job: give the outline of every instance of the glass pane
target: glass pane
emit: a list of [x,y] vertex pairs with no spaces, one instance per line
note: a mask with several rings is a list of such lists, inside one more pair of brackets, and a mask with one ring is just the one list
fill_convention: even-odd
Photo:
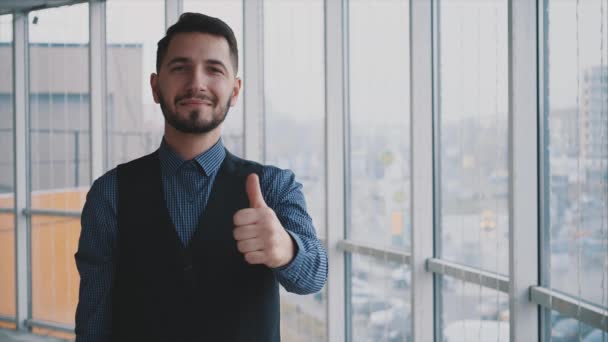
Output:
[[[545,148],[544,173],[546,188],[543,199],[547,209],[545,213],[545,231],[550,240],[545,250],[547,257],[543,266],[549,274],[545,285],[601,307],[608,308],[608,91],[608,32],[607,28],[608,4],[604,1],[571,2],[548,0],[544,19],[547,23],[544,43],[545,59],[545,96],[544,100]],[[573,325],[564,319],[553,319],[552,335],[561,336],[561,326]]]
[[[14,214],[10,213],[0,212],[0,316],[9,317],[15,317],[16,312],[15,265],[15,248]],[[0,320],[0,328],[5,327],[2,322]],[[1,203],[4,198],[0,198]]]
[[[13,81],[12,77],[13,71],[13,46],[12,15],[1,15],[0,20],[0,75],[7,75],[0,78],[0,205],[0,209],[14,208],[14,177],[13,112]],[[12,212],[0,211],[0,316],[9,317],[16,317],[15,263],[15,238],[14,221],[15,217]],[[0,321],[0,328],[15,328],[14,324]]]
[[40,209],[81,210],[90,181],[89,83],[88,60],[88,4],[69,6],[30,12],[28,17],[30,46],[30,112],[31,170],[32,208]]
[[[441,1],[438,8],[439,59],[439,102],[438,115],[440,176],[439,181],[439,254],[441,258],[501,274],[508,274],[509,229],[508,202],[508,40],[507,34],[508,2],[504,0],[485,1]],[[494,290],[444,277],[440,299],[442,309],[437,313],[441,318],[443,341],[466,341],[509,340],[509,310],[507,296]]]
[[67,217],[33,216],[32,221],[31,252],[32,264],[32,297],[33,319],[56,322],[73,325],[76,306],[78,301],[79,277],[74,261],[74,254],[77,249],[80,230],[80,219]]
[[[239,52],[237,77],[242,78],[244,68],[243,63],[243,0],[183,0],[183,12],[196,12],[219,18],[228,24],[234,32],[237,42]],[[222,138],[225,145],[233,154],[242,157],[244,152],[243,147],[243,133],[244,128],[243,117],[243,97],[244,91],[247,87],[245,80],[236,105],[231,108],[223,125],[222,134]]]
[[380,258],[351,254],[352,270],[350,277],[350,310],[349,317],[352,330],[351,334],[353,342],[367,341],[371,342],[380,341],[411,341],[411,322],[410,283],[410,268],[404,264],[400,264]]
[[594,342],[604,342],[608,341],[608,332],[596,329],[573,318],[565,316],[555,311],[551,311],[551,325],[552,325],[550,337],[550,342],[564,342],[571,341]]
[[488,1],[444,1],[440,3],[439,33],[440,37],[439,57],[440,99],[439,109],[440,149],[440,204],[441,258],[504,274],[508,274],[508,199],[507,90],[507,0]]
[[[302,184],[308,211],[312,218],[319,237],[325,236],[325,167],[325,144],[324,33],[324,4],[322,0],[306,1],[295,1],[265,0],[264,5],[264,73],[265,129],[265,163],[287,169],[291,169],[296,175],[296,180]],[[307,296],[302,296],[283,293],[281,298],[282,306],[282,338],[287,341],[314,341],[327,340],[325,289],[319,293]]]
[[486,288],[449,277],[445,276],[442,279],[442,308],[443,314],[442,323],[443,342],[466,341],[489,341],[506,342],[510,341],[509,328],[509,308],[508,295],[495,290]]
[[349,59],[350,141],[349,146],[350,176],[353,183],[347,185],[350,193],[348,200],[350,205],[348,238],[383,245],[409,249],[409,242],[411,219],[409,215],[410,209],[409,101],[409,6],[408,1],[394,0],[378,2],[352,0],[349,4]]
[[265,117],[265,153],[266,163],[295,171],[297,181],[302,183],[307,202],[308,210],[312,217],[319,236],[325,236],[325,121],[324,38],[323,1],[284,2],[279,0],[266,0],[264,4],[264,47],[265,69],[264,96],[266,110]]
[[6,75],[0,79],[0,152],[2,156],[0,159],[0,208],[12,208],[14,205],[13,201],[14,185],[14,171],[13,120],[13,70],[12,15],[2,15],[0,18],[0,75]]
[[[608,35],[606,29],[608,6],[604,1],[571,2],[548,0],[544,11],[545,33],[543,44],[545,57],[544,64],[544,128],[544,183],[547,190],[543,193],[546,243],[544,252],[545,258],[542,266],[547,274],[544,285],[604,308],[608,308],[608,131]],[[552,312],[543,333],[551,336],[552,341],[580,340],[585,341],[608,341],[608,335],[583,324],[573,318],[565,317],[556,312]]]
[[[159,105],[154,102],[149,80],[151,73],[156,72],[156,57],[157,43],[164,35],[164,24],[165,7],[163,0],[146,1],[130,0],[106,1],[107,73],[107,101],[106,105],[107,123],[107,166],[110,170],[118,164],[126,162],[152,152],[158,148],[161,141],[164,124],[164,119]],[[137,25],[133,25],[133,17],[138,17]]]
[[[347,217],[347,239],[393,248],[409,250],[411,230],[410,205],[410,178],[409,47],[409,0],[368,1],[364,0],[350,0],[348,4],[348,58],[349,140],[347,144],[349,181],[346,185],[348,210]],[[347,268],[351,294],[345,299],[351,304],[346,318],[350,329],[347,333],[355,341],[407,341],[411,340],[409,268],[381,258],[374,258],[353,254]]]
[[[88,15],[88,3],[29,12],[30,93],[31,189],[31,204],[33,208],[77,211],[81,209],[90,183],[89,126],[89,101],[88,56],[89,52]],[[31,221],[32,315],[34,319],[70,324],[74,324],[74,314],[78,297],[78,275],[73,258],[80,230],[79,217],[46,217],[34,216]]]

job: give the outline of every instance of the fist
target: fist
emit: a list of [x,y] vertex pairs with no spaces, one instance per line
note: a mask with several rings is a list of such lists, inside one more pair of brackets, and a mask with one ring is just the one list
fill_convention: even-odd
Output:
[[246,184],[246,190],[250,205],[251,207],[237,211],[233,218],[234,228],[233,233],[239,252],[243,254],[246,261],[250,264],[263,264],[271,268],[280,267],[289,263],[294,258],[294,242],[281,224],[273,210],[267,206],[263,197],[261,190],[258,176],[255,174],[251,174],[247,177]]

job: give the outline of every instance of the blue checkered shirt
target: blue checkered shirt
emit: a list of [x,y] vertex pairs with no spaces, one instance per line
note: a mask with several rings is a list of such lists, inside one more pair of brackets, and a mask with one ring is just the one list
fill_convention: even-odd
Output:
[[[78,342],[87,341],[108,341],[111,335],[111,306],[113,270],[113,256],[116,248],[117,222],[117,175],[115,167],[95,181],[88,194],[81,217],[82,229],[75,260],[81,278],[75,330]],[[327,254],[316,235],[311,218],[307,212],[301,184],[295,181],[293,172],[265,165],[259,181],[265,201],[275,212],[280,221],[297,245],[296,255],[290,263],[275,270],[276,278],[287,291],[302,294],[317,292],[323,287],[327,274]],[[189,161],[182,160],[163,140],[159,148],[159,155],[165,198],[171,218],[180,238],[185,246],[196,230],[199,218],[207,204],[213,182],[226,154],[221,138],[213,147]]]

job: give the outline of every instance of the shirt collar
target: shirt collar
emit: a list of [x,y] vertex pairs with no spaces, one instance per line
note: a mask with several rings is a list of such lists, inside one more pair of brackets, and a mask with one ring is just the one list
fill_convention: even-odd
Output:
[[[201,167],[203,173],[208,176],[214,173],[218,170],[224,159],[226,154],[222,139],[220,138],[210,149],[196,156],[193,160],[195,162]],[[159,158],[163,172],[168,175],[174,175],[183,164],[189,162],[184,160],[168,145],[163,137],[159,150]]]

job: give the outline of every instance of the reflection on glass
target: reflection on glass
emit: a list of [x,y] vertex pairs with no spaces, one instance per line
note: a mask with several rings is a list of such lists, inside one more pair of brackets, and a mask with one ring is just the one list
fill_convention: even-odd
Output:
[[349,3],[349,74],[350,142],[349,146],[350,174],[350,205],[348,238],[385,246],[409,249],[411,220],[409,216],[410,201],[409,109],[409,13],[408,1],[385,1],[377,2],[354,0]]
[[[80,210],[90,183],[89,126],[89,64],[88,3],[29,12],[30,102],[31,180],[31,206],[36,209],[46,209],[76,211]],[[33,216],[31,220],[32,317],[36,319],[73,325],[78,293],[78,275],[73,258],[80,230],[79,218]]]
[[442,320],[443,342],[468,341],[495,341],[509,342],[509,308],[508,295],[504,293],[445,276],[442,279],[442,307],[443,311]]
[[410,285],[410,268],[405,264],[399,264],[381,258],[352,254],[352,271],[350,277],[350,312],[349,317],[352,328],[351,336],[354,342],[391,341],[411,341],[411,324]]
[[[203,1],[197,0],[183,0],[183,12],[196,12],[219,18],[228,24],[234,32],[237,42],[239,54],[237,76],[242,78],[244,66],[243,65],[243,0],[207,0]],[[245,79],[236,105],[230,108],[229,112],[223,125],[223,131],[222,135],[224,144],[230,152],[238,156],[243,156],[243,133],[244,128],[243,119],[243,93],[247,87]]]
[[[544,230],[549,239],[544,267],[548,271],[547,286],[603,308],[608,308],[608,114],[608,23],[608,4],[604,1],[595,0],[580,2],[548,0],[543,14],[547,24],[543,46],[545,50],[544,107],[543,119],[545,130],[545,157],[543,161],[545,188],[543,200],[546,205]],[[572,319],[552,313],[552,341],[579,340],[608,341],[607,337]]]
[[[135,0],[121,1],[111,0],[106,2],[107,72],[107,93],[106,97],[107,129],[107,168],[111,169],[120,164],[152,152],[159,147],[163,131],[164,119],[159,105],[154,102],[149,81],[150,75],[156,72],[156,57],[157,43],[164,35],[164,0],[144,1]],[[137,25],[133,25],[133,17],[137,17]]]
[[[318,236],[322,238],[325,234],[325,167],[325,143],[324,36],[324,6],[322,0],[288,2],[276,0],[265,0],[264,5],[264,62],[265,138],[265,163],[292,170],[296,175],[296,180],[302,183],[309,213],[312,217]],[[281,298],[282,338],[286,341],[317,341],[326,340],[326,289],[319,293],[307,296],[300,296],[283,293]]]
[[507,98],[507,0],[441,2],[439,24],[440,46],[439,51],[440,103],[439,108],[440,142],[441,258],[504,274],[508,274],[508,195]]

